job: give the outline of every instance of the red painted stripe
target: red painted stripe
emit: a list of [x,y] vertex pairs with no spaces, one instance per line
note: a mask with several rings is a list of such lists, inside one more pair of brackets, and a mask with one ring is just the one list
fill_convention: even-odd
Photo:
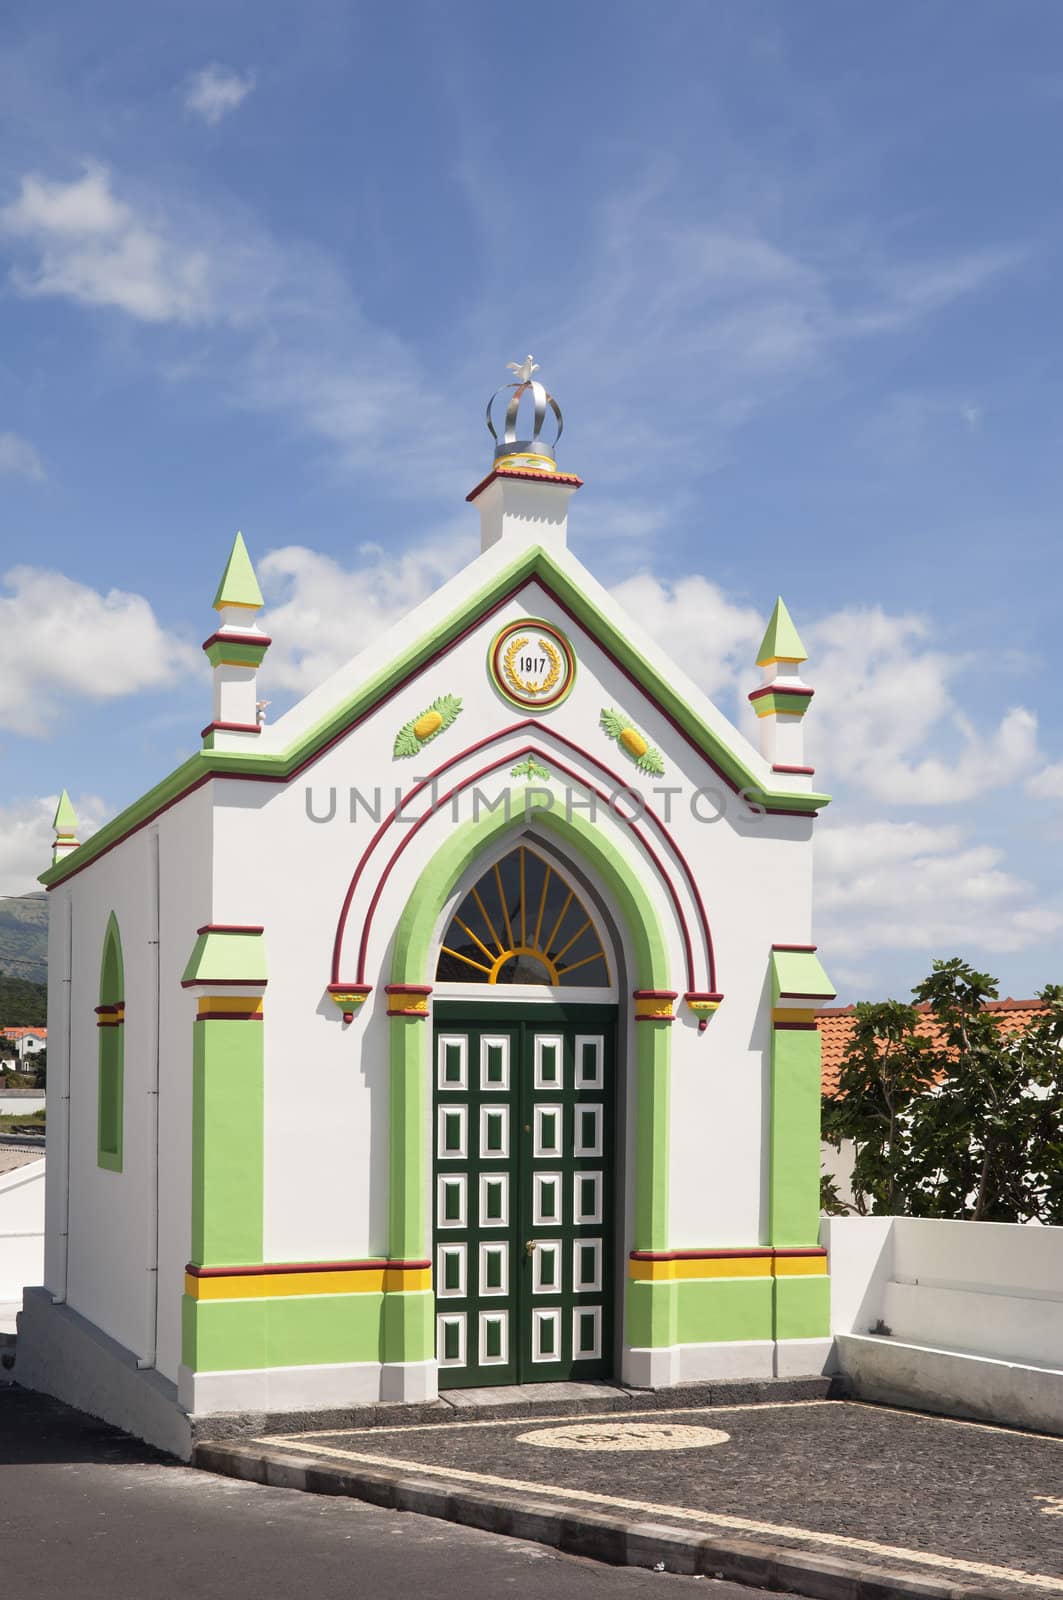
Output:
[[222,987],[259,989],[267,986],[268,980],[243,980],[214,978],[206,979],[202,978],[194,980],[181,980],[181,988],[201,988],[208,989]]
[[666,1023],[670,1024],[678,1019],[674,1016],[658,1016],[638,1015],[633,1018],[635,1023]]
[[630,1259],[654,1261],[708,1259],[735,1259],[777,1257],[789,1258],[796,1257],[824,1257],[828,1254],[824,1247],[765,1247],[756,1247],[701,1249],[689,1249],[657,1252],[634,1250],[630,1252]]
[[365,984],[336,982],[338,983],[330,983],[327,987],[329,993],[358,994],[367,995],[372,992],[372,986]]
[[638,989],[632,992],[635,999],[649,999],[656,998],[673,1000],[679,997],[677,991],[671,991],[648,989]]
[[411,1020],[419,1020],[423,1021],[427,1020],[428,1012],[419,1010],[414,1011],[406,1010],[394,1010],[390,1009],[385,1012],[388,1017],[402,1017]]
[[519,479],[563,486],[567,484],[579,489],[584,481],[574,474],[554,474],[527,469],[505,468],[495,468],[466,496],[466,502],[471,503],[496,479]]
[[[200,731],[200,737],[205,737],[213,731],[237,731],[259,734],[263,731],[261,725],[257,723],[253,724],[230,722],[212,722]],[[234,776],[243,776],[239,773]]]
[[220,1012],[198,1012],[194,1021],[215,1020],[248,1020],[260,1022],[265,1021],[262,1012],[244,1012],[222,1011]]
[[768,684],[750,692],[747,698],[752,701],[768,694],[788,695],[811,699],[815,691],[810,688],[800,688],[778,684]]
[[[422,827],[460,792],[514,758],[512,752],[471,775],[438,799],[434,808],[415,822],[393,853],[377,883],[363,922],[358,961],[358,978],[364,982],[368,943],[373,919],[386,882],[398,859]],[[654,865],[662,881],[667,885],[680,925],[685,949],[688,985],[694,985],[693,956],[689,930],[673,883],[656,853],[632,819],[618,818],[623,821],[640,843]],[[553,756],[547,757],[529,747],[527,753],[551,760],[555,768],[590,790],[608,806],[609,796],[589,783],[583,776]],[[522,749],[516,752],[518,758],[526,752]],[[711,973],[709,981],[715,983],[715,974]],[[337,941],[342,936],[338,930]]]
[[261,633],[251,634],[245,634],[230,630],[218,630],[205,640],[201,648],[205,650],[213,644],[218,642],[250,645],[264,648],[270,646],[273,642],[272,638]]
[[[311,752],[286,775],[224,771],[206,773],[131,827],[90,859],[63,876],[63,884],[89,868],[129,837],[154,822],[158,817],[213,779],[278,784],[290,783],[419,676],[427,671],[502,608],[529,584],[535,584],[585,633],[592,637],[587,625],[539,574],[532,573],[522,579],[422,661],[388,690]],[[621,662],[602,641],[594,639],[595,645],[627,680],[633,684],[684,741],[733,793],[745,797],[738,784],[726,774],[671,713],[663,706],[631,670]],[[819,813],[809,810],[788,810],[745,800],[751,811],[778,816],[797,816],[814,820]],[[48,885],[48,892],[59,885]]]
[[262,935],[265,927],[261,925],[211,924],[206,924],[196,929],[197,935],[212,933],[243,934],[258,936]]
[[721,992],[688,991],[684,996],[684,1000],[688,1002],[695,1001],[706,1001],[722,1003],[724,996]]
[[[396,818],[444,773],[480,750],[524,729],[535,729],[536,733],[548,736],[577,753],[613,781],[620,790],[627,787],[620,775],[555,730],[541,728],[531,719],[524,720],[477,741],[451,757],[415,785],[378,827],[358,863],[342,905],[333,947],[332,976],[335,981],[339,970],[343,938],[350,909],[359,881],[371,855]],[[681,867],[696,907],[705,944],[710,986],[716,986],[715,956],[711,930],[698,884],[684,854],[656,812],[647,804],[644,812],[662,836]],[[529,744],[499,759],[498,765],[527,754],[559,764],[554,757]],[[685,919],[676,901],[678,915],[684,934],[688,958],[688,985],[693,983],[690,943]],[[576,774],[577,781],[587,787],[594,788],[580,775]],[[443,801],[436,801],[437,810],[443,805]],[[602,791],[592,790],[600,798]],[[359,975],[364,977],[364,964]]]
[[432,1267],[431,1259],[415,1260],[389,1259],[364,1259],[340,1261],[278,1263],[207,1267],[187,1262],[185,1272],[196,1278],[281,1275],[295,1273],[403,1269],[427,1269]]
[[810,766],[804,766],[773,763],[771,771],[786,774],[799,775],[814,775],[815,769]]
[[818,1025],[814,1022],[799,1022],[773,1021],[773,1027],[778,1031],[818,1031]]
[[[124,1007],[125,1003],[124,1000],[119,1000],[105,1005],[101,1005],[94,1008],[94,1013],[98,1015],[102,1013],[108,1013]],[[9,1030],[2,1030],[6,1032]]]
[[789,944],[773,943],[771,947],[773,952],[782,952],[815,953],[819,947],[814,944]]
[[432,985],[395,984],[387,984],[384,991],[389,994],[401,994],[405,993],[428,996],[432,994]]

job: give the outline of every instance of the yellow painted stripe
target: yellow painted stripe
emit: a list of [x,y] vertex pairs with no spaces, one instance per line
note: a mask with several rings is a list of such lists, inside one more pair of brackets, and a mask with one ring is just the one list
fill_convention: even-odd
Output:
[[431,1288],[431,1269],[381,1268],[350,1271],[318,1271],[201,1277],[185,1273],[185,1293],[195,1300],[222,1300],[268,1298],[322,1294],[339,1294],[427,1290]]
[[654,1261],[634,1260],[629,1262],[630,1278],[642,1281],[663,1281],[720,1278],[771,1277],[771,1256],[752,1257],[717,1257]]
[[783,1256],[774,1258],[775,1276],[827,1275],[827,1259],[822,1256],[796,1256],[788,1257]]
[[815,1021],[816,1013],[813,1009],[799,1009],[783,1007],[775,1007],[772,1011],[772,1022],[796,1022],[809,1023]]
[[203,996],[199,997],[198,1010],[200,1014],[207,1012],[231,1012],[243,1015],[252,1014],[262,1014],[264,1001],[262,996],[225,994]]

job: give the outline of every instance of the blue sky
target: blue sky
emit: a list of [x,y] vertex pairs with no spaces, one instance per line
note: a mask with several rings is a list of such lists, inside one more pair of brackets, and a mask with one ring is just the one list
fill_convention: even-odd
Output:
[[47,798],[65,783],[93,820],[126,803],[196,745],[210,697],[199,645],[232,532],[241,527],[263,574],[275,640],[264,688],[279,709],[474,552],[475,520],[462,498],[490,461],[481,407],[509,361],[533,350],[567,414],[562,463],[586,478],[570,520],[573,548],[645,617],[730,714],[740,718],[762,620],[782,591],[810,650],[809,744],[835,803],[820,825],[818,934],[844,998],[907,990],[935,955],[965,953],[1021,996],[1063,972],[1063,726],[1056,698],[1063,401],[1060,318],[1063,14],[1052,0],[999,4],[722,3],[539,5],[516,22],[496,5],[228,4],[145,9],[105,0],[93,7],[10,5],[0,55],[0,572],[0,891],[25,889],[45,851]]

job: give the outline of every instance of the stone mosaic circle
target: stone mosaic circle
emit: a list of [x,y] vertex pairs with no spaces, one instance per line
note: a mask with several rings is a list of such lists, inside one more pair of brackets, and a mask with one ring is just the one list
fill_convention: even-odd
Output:
[[536,1430],[519,1435],[516,1442],[556,1449],[600,1452],[633,1451],[668,1451],[704,1448],[728,1442],[729,1433],[701,1426],[667,1423],[640,1422],[625,1423],[583,1423]]

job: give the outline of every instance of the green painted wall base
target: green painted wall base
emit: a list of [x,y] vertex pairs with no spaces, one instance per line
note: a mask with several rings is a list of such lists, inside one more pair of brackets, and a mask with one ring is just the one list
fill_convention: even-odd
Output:
[[182,1304],[182,1363],[197,1372],[375,1361],[422,1361],[434,1356],[431,1291],[380,1293],[361,1292],[345,1295],[313,1295],[241,1300],[195,1300],[185,1294]]
[[638,1348],[661,1348],[676,1344],[826,1337],[829,1333],[830,1286],[828,1277],[706,1279],[657,1282],[628,1280],[627,1291],[626,1343]]
[[769,1278],[746,1278],[658,1282],[629,1280],[627,1288],[626,1340],[630,1346],[643,1348],[720,1341],[767,1340],[773,1338],[773,1280]]
[[774,1336],[776,1340],[828,1337],[830,1332],[830,1279],[825,1276],[774,1278]]

